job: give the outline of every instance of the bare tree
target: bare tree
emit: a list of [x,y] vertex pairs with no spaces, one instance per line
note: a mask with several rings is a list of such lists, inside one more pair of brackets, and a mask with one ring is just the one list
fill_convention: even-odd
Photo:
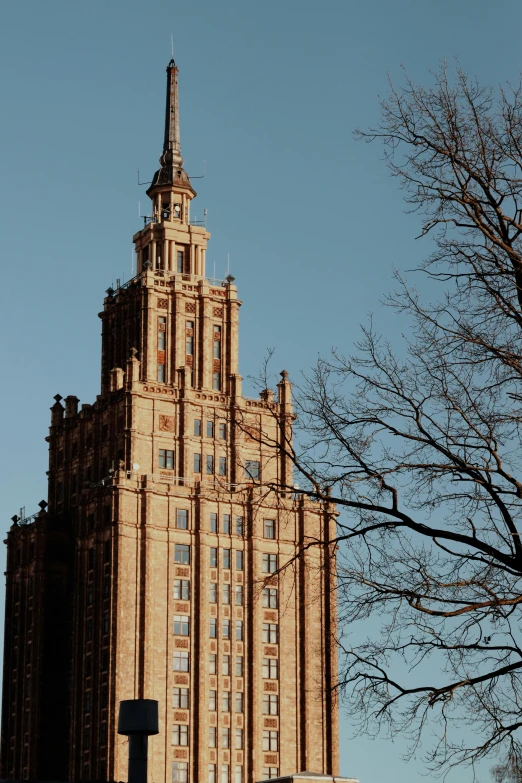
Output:
[[[357,135],[367,141],[382,140],[389,169],[398,178],[412,209],[424,215],[421,236],[430,236],[434,251],[420,268],[440,290],[434,303],[427,303],[397,274],[398,290],[387,302],[408,317],[404,341],[394,346],[367,327],[353,357],[337,351],[319,362],[299,391],[300,451],[287,443],[302,490],[319,499],[334,501],[344,511],[338,527],[340,640],[344,652],[339,687],[362,731],[386,730],[411,737],[413,753],[426,726],[439,732],[426,761],[437,770],[502,754],[516,765],[522,754],[522,642],[521,638],[522,568],[522,438],[522,85],[495,90],[443,67],[433,75],[433,87],[418,86],[406,77],[402,89],[391,85],[378,128]],[[380,632],[362,640],[349,629],[372,614],[380,618]]]

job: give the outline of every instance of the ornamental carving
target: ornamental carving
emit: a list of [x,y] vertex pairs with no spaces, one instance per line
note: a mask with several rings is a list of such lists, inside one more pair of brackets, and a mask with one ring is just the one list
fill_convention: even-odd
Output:
[[185,312],[188,313],[195,313],[196,311],[196,307],[195,303],[187,302],[185,305]]
[[214,307],[213,310],[213,317],[220,318],[224,317],[223,316],[223,308],[221,307]]
[[157,304],[158,309],[167,309],[168,307],[168,300],[165,298],[162,298],[158,299]]
[[175,421],[174,417],[166,415],[160,414],[159,419],[159,430],[167,432],[175,432]]

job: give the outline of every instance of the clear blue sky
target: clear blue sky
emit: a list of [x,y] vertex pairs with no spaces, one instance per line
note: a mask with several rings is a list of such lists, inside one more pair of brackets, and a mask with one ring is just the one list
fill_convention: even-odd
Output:
[[[1,26],[0,218],[2,225],[2,283],[0,287],[2,393],[1,475],[0,524],[5,531],[21,505],[30,515],[46,492],[46,437],[53,394],[73,394],[90,403],[99,391],[100,323],[97,317],[105,289],[117,279],[130,277],[132,234],[139,228],[137,200],[145,204],[144,189],[137,186],[137,168],[149,180],[161,151],[165,80],[172,32],[180,75],[182,149],[188,174],[199,175],[206,160],[206,178],[194,182],[200,194],[191,213],[198,218],[206,207],[211,238],[208,273],[225,274],[227,253],[242,297],[240,366],[244,377],[257,373],[267,348],[276,347],[274,369],[287,368],[295,378],[333,345],[348,350],[371,311],[390,336],[400,340],[402,325],[380,307],[379,298],[390,287],[392,266],[405,269],[416,265],[429,249],[413,239],[418,233],[418,218],[406,214],[396,182],[387,175],[378,146],[354,143],[351,129],[371,125],[378,117],[378,96],[386,91],[387,72],[399,79],[401,62],[416,80],[426,80],[442,58],[459,57],[462,67],[487,83],[505,82],[519,73],[522,5],[512,0],[489,3],[473,0],[375,0],[364,3],[347,0],[264,0],[206,0],[178,2],[163,0],[28,0],[3,4]],[[350,719],[344,717],[341,732],[343,774],[359,777],[362,783],[417,781],[422,768],[420,761],[401,762],[401,742],[350,740]],[[472,774],[465,769],[448,780],[468,783]]]

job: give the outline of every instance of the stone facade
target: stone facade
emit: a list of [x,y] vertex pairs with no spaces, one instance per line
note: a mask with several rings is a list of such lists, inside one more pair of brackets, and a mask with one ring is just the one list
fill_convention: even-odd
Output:
[[182,166],[177,113],[177,68],[172,61],[167,70],[167,121],[161,166],[150,187],[151,219],[134,237],[138,263],[136,277],[115,291],[109,289],[103,306],[101,393],[94,404],[80,406],[73,395],[53,405],[49,442],[49,508],[33,519],[16,521],[8,534],[6,629],[0,777],[13,779],[126,780],[127,739],[117,734],[116,718],[120,699],[158,699],[160,733],[149,741],[149,778],[157,783],[174,780],[207,783],[246,783],[310,768],[324,775],[338,775],[338,725],[333,689],[337,670],[335,644],[335,562],[328,540],[334,535],[335,508],[295,496],[288,450],[293,419],[290,382],[283,371],[276,396],[266,389],[257,400],[243,397],[238,367],[238,300],[233,278],[217,282],[205,277],[206,228],[190,223],[190,202],[196,194]]

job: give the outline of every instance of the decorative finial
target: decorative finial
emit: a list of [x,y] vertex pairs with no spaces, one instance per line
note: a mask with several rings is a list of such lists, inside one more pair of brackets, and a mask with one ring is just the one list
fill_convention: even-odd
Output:
[[286,370],[282,370],[280,374],[284,381],[288,378],[289,374]]
[[129,352],[129,357],[131,360],[135,360],[137,358],[138,352],[136,348],[132,346]]

